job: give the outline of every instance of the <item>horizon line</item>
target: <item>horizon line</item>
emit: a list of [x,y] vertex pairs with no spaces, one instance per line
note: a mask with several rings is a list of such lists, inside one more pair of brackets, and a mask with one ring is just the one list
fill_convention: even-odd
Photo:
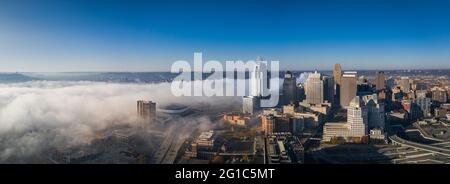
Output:
[[[158,73],[162,72],[173,73],[169,70],[159,71],[158,70],[152,71],[148,70],[134,71],[121,70],[101,71],[85,71],[79,70],[81,71],[0,71],[0,73]],[[427,71],[438,70],[450,70],[450,68],[424,68],[406,69],[403,68],[399,69],[342,69],[342,71],[403,71],[416,71],[423,70]],[[292,70],[284,69],[278,71],[283,72],[288,71],[299,72],[297,71],[303,72],[316,71],[320,71],[324,72],[333,71],[333,69],[327,69],[323,70],[317,69],[298,69]],[[193,72],[203,72],[201,71],[190,71]]]

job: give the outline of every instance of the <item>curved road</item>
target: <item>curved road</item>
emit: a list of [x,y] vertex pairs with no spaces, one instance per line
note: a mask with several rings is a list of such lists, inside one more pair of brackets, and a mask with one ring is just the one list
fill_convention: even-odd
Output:
[[427,151],[438,154],[448,156],[450,157],[450,149],[448,149],[440,147],[430,145],[422,144],[406,140],[401,138],[396,135],[394,135],[389,137],[389,139],[395,144],[403,145],[406,146],[421,150]]

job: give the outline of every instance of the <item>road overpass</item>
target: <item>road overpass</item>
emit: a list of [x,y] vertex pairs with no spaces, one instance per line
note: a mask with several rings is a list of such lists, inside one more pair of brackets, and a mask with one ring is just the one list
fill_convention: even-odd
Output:
[[396,135],[392,135],[394,136],[390,136],[389,138],[392,142],[394,145],[398,145],[402,146],[411,147],[415,149],[427,151],[436,154],[438,154],[450,157],[450,149],[429,145],[419,143],[406,140],[401,138]]

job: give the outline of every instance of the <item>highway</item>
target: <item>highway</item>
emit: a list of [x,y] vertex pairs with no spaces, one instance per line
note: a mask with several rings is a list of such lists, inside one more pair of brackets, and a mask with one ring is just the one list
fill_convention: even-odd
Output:
[[426,151],[450,157],[450,149],[435,146],[431,145],[422,144],[406,140],[401,138],[396,135],[394,135],[389,137],[389,138],[393,143],[393,144],[405,146],[414,148],[415,149],[423,150]]

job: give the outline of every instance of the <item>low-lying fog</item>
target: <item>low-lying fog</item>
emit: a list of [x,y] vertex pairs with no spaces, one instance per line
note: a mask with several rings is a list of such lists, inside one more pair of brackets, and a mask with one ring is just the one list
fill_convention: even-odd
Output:
[[[105,129],[112,125],[129,125],[134,126],[136,122],[136,101],[140,99],[156,101],[157,106],[173,103],[191,105],[202,103],[210,104],[210,109],[236,106],[240,107],[242,102],[240,97],[174,97],[170,90],[170,83],[148,84],[126,84],[78,81],[32,81],[20,83],[0,84],[0,162],[4,162],[14,155],[14,158],[31,157],[44,149],[64,145],[72,145],[85,144],[90,142],[94,133]],[[206,117],[199,117],[199,121],[210,122]]]

